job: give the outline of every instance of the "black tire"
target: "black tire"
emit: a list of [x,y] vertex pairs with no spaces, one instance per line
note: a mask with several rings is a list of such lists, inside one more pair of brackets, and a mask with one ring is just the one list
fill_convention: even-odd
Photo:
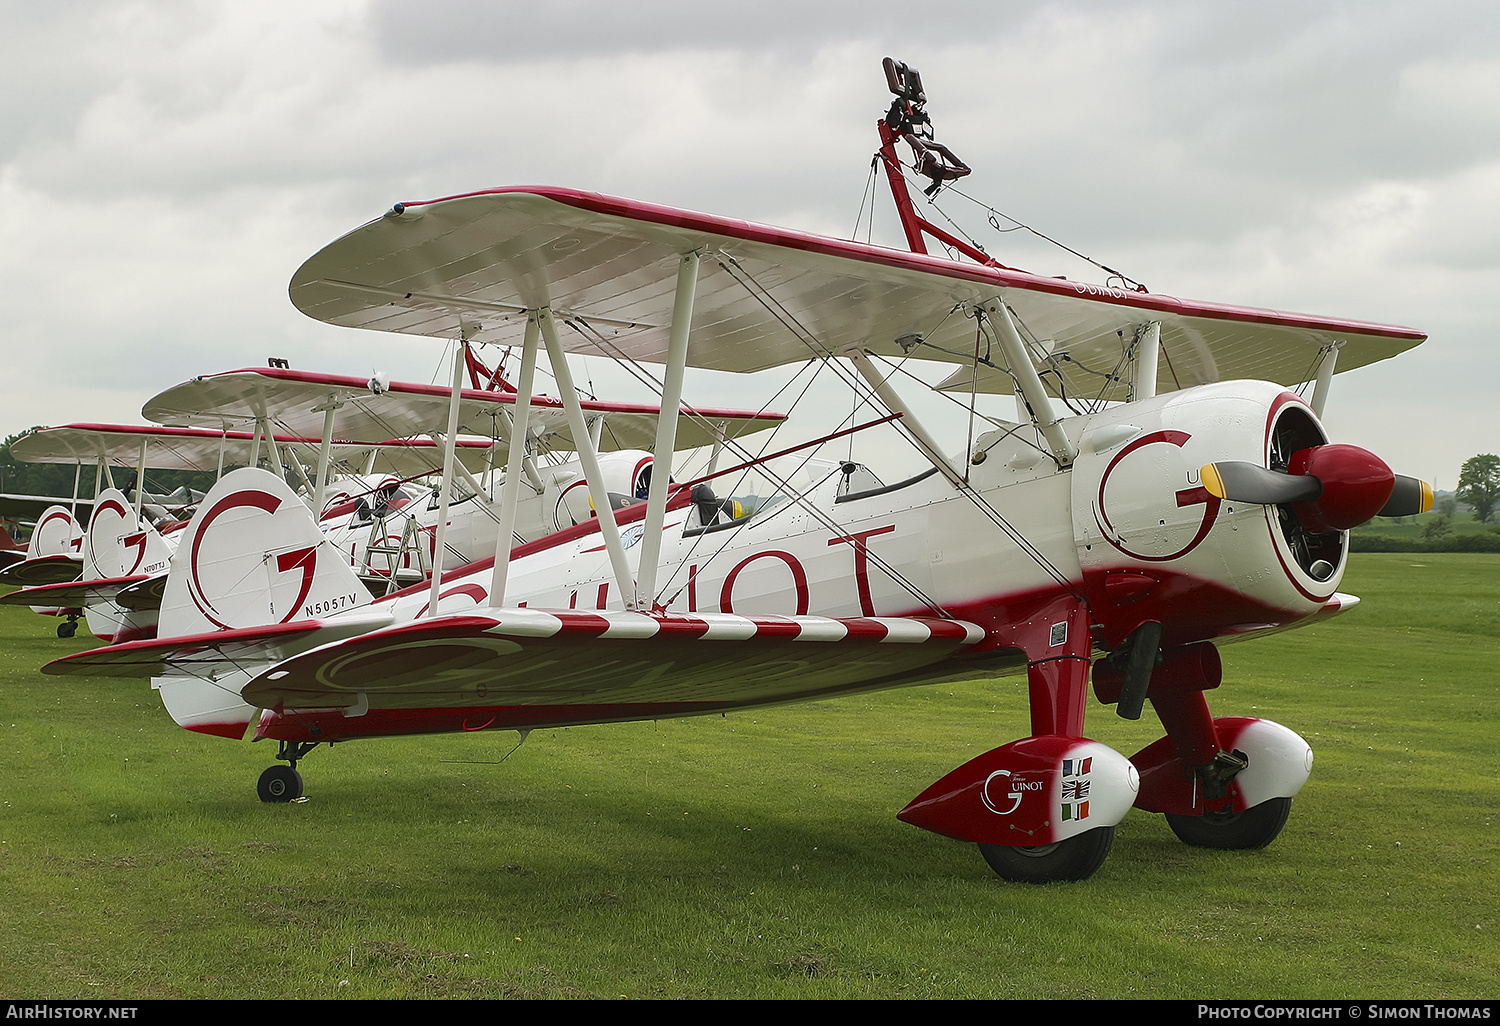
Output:
[[64,639],[75,637],[77,630],[77,622],[70,619],[69,621],[59,624],[56,630],[57,636]]
[[1252,850],[1266,847],[1277,837],[1287,822],[1292,799],[1275,797],[1240,813],[1212,813],[1201,816],[1166,814],[1168,824],[1181,841],[1192,846],[1224,850]]
[[259,778],[257,789],[260,800],[266,803],[281,803],[293,801],[303,795],[303,780],[300,774],[290,766],[275,765],[265,770]]
[[979,850],[994,872],[1007,881],[1038,884],[1085,880],[1100,868],[1111,848],[1114,835],[1114,826],[1095,829],[1057,843],[1035,847],[1015,847],[980,843]]

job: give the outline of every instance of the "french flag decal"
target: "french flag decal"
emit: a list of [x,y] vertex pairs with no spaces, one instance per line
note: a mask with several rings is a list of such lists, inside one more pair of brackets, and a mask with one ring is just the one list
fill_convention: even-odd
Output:
[[1092,757],[1080,759],[1063,759],[1063,777],[1088,775],[1091,771],[1092,765]]

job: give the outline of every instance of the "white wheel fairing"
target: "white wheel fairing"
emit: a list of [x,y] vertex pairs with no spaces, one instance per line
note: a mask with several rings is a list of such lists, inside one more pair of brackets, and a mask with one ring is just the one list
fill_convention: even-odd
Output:
[[1135,768],[1121,753],[1093,740],[1050,735],[1024,739],[991,751],[954,770],[914,799],[898,816],[901,820],[959,840],[1018,847],[1035,847],[1057,843],[1093,830],[1117,825],[1134,803],[1140,780]]
[[1088,741],[1068,749],[1067,756],[1060,760],[1054,786],[1053,807],[1057,815],[1046,843],[1064,840],[1097,828],[1117,825],[1133,805],[1139,785],[1139,777],[1135,768],[1124,755],[1098,742]]
[[[1221,742],[1229,750],[1241,750],[1248,758],[1249,766],[1235,777],[1240,800],[1235,802],[1237,809],[1253,807],[1273,798],[1292,798],[1299,792],[1310,776],[1314,758],[1311,748],[1301,736],[1283,725],[1264,719],[1226,719],[1216,721]],[[1226,723],[1237,723],[1238,729],[1231,732],[1224,729]]]

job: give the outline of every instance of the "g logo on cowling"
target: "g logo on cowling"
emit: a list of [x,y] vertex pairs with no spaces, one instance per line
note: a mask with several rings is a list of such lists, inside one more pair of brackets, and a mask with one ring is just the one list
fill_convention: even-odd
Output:
[[1203,517],[1195,534],[1185,546],[1166,554],[1150,554],[1131,550],[1110,521],[1105,502],[1105,490],[1111,475],[1125,458],[1143,447],[1153,444],[1169,444],[1181,449],[1191,437],[1190,433],[1174,430],[1161,430],[1142,436],[1123,448],[1109,463],[1100,480],[1094,512],[1096,523],[1106,541],[1119,551],[1135,559],[1150,562],[1164,562],[1179,558],[1190,552],[1202,542],[1216,521],[1222,501],[1211,494],[1202,486],[1175,491],[1176,505],[1180,508],[1201,503],[1204,507]]

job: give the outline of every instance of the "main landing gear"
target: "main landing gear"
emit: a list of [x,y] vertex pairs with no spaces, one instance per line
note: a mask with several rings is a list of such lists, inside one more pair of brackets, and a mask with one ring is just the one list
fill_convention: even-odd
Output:
[[1170,827],[1180,840],[1191,846],[1224,850],[1253,850],[1266,847],[1277,837],[1287,822],[1292,802],[1291,798],[1273,798],[1241,812],[1207,812],[1200,816],[1166,813],[1165,817]]
[[[974,842],[993,871],[1007,881],[1036,884],[1085,880],[1101,867],[1110,851],[1116,827],[1132,807],[1165,814],[1172,831],[1188,845],[1221,850],[1254,850],[1272,843],[1287,822],[1292,799],[1310,775],[1313,754],[1304,740],[1286,727],[1257,718],[1211,716],[1203,692],[1218,686],[1223,672],[1215,648],[1205,643],[1162,652],[1159,625],[1152,623],[1133,633],[1118,658],[1090,666],[1090,622],[1085,607],[1060,598],[1020,620],[1009,641],[1034,656],[1027,665],[1032,735],[975,757],[928,788],[897,815],[901,820],[958,840]],[[1130,758],[1083,736],[1084,709],[1092,668],[1095,695],[1132,720],[1149,700],[1168,734]]]
[[289,765],[275,765],[268,768],[261,774],[257,784],[257,791],[260,801],[266,803],[282,803],[294,801],[302,797],[304,789],[303,777],[296,769],[296,763],[321,742],[293,742],[281,741],[277,759],[284,761]]
[[994,872],[1007,881],[1021,883],[1039,883],[1080,881],[1088,878],[1101,867],[1111,848],[1114,837],[1114,826],[1098,828],[1055,843],[1031,847],[1010,846],[978,843],[979,851]]
[[59,624],[56,629],[57,636],[63,639],[75,637],[78,627],[79,615],[69,615],[65,622]]

